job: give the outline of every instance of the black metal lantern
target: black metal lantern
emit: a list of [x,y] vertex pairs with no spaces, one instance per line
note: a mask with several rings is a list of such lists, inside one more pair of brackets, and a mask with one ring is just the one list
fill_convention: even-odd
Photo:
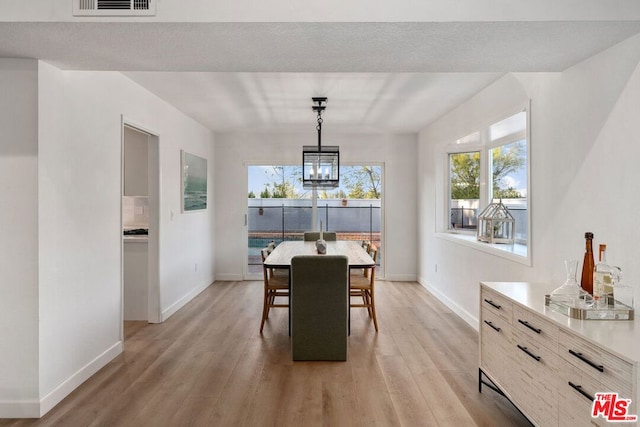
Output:
[[317,120],[318,146],[303,146],[302,174],[303,176],[303,188],[308,189],[315,189],[337,188],[339,184],[339,146],[322,146],[321,141],[321,132],[323,120],[321,116],[322,111],[326,108],[325,104],[328,98],[324,97],[314,97],[312,99],[315,104],[312,109],[317,112]]

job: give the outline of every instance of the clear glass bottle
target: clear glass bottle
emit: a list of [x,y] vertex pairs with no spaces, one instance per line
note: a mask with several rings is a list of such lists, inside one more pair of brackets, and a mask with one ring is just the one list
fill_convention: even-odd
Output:
[[621,303],[633,309],[634,305],[634,290],[632,286],[623,281],[622,276],[621,267],[612,266],[611,268],[612,272],[613,288],[614,305]]
[[553,291],[550,296],[552,301],[573,307],[584,308],[590,305],[591,301],[591,297],[586,291],[581,288],[576,279],[577,268],[578,264],[578,260],[565,260],[566,279],[564,283]]
[[581,286],[588,294],[593,294],[594,263],[594,259],[592,247],[592,242],[594,235],[590,231],[585,233],[586,244],[586,248],[583,262],[581,280]]
[[606,260],[606,244],[599,244],[599,261],[594,271],[593,294],[596,306],[603,307],[607,305],[607,295],[611,295],[612,300],[613,298],[612,275],[611,269]]

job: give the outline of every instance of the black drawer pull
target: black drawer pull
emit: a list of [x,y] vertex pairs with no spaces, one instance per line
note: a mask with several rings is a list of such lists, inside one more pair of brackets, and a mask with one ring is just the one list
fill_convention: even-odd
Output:
[[528,321],[524,321],[520,319],[517,321],[525,326],[538,334],[542,333],[541,332],[541,329],[533,327],[533,326],[528,323]]
[[492,306],[497,309],[501,309],[501,305],[499,305],[493,302],[492,300],[484,299],[484,301]]
[[516,346],[532,358],[539,362],[541,359],[541,357],[535,355],[528,350],[527,347],[523,347],[519,345]]
[[484,320],[484,324],[485,323],[491,327],[493,329],[498,332],[502,331],[501,330],[501,328],[494,325],[493,324],[491,321]]
[[595,399],[594,397],[590,395],[582,389],[582,386],[573,384],[573,383],[569,381],[568,384],[578,392],[582,395],[588,399],[593,402]]
[[585,363],[589,365],[600,372],[604,372],[604,366],[602,365],[598,365],[588,359],[579,352],[576,352],[572,350],[569,350],[569,353],[574,356],[578,358]]

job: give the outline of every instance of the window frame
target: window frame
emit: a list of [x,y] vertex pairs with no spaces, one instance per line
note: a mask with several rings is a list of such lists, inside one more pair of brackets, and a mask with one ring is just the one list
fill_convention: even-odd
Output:
[[[480,172],[479,181],[479,206],[483,206],[483,175],[487,172],[483,166],[483,161],[485,154],[482,147],[478,144],[468,145],[469,146],[462,145],[459,150],[450,151],[448,150],[446,154],[446,185],[445,220],[446,224],[445,229],[451,232],[464,234],[475,235],[477,230],[473,229],[469,229],[465,230],[464,228],[457,229],[451,226],[451,194],[452,190],[451,179],[451,156],[456,154],[479,153],[479,168]],[[464,219],[464,211],[462,214]]]
[[[453,142],[446,145],[444,149],[444,190],[443,221],[439,226],[440,232],[436,235],[441,238],[509,259],[530,266],[532,253],[531,196],[531,115],[530,102],[517,108],[511,109],[497,118],[486,123]],[[474,152],[480,152],[480,165],[479,184],[480,188],[479,201],[479,212],[483,209],[492,201],[493,193],[493,184],[491,179],[492,163],[492,150],[521,140],[526,140],[526,196],[527,204],[526,214],[527,220],[526,235],[526,242],[517,242],[513,245],[479,243],[475,238],[477,230],[454,229],[451,224],[451,165],[450,156],[454,154]],[[493,141],[490,140],[490,130],[491,126],[522,112],[525,112],[526,128],[501,137]],[[476,132],[479,136],[478,141],[463,143],[457,142],[468,138]]]

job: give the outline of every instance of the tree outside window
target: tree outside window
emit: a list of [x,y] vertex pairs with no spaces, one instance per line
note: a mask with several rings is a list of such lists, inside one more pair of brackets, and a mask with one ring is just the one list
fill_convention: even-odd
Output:
[[521,140],[516,142],[507,144],[491,149],[492,165],[492,179],[493,199],[516,199],[526,197],[526,140]]
[[[277,166],[250,166],[249,190],[248,198],[255,198],[257,193],[262,199],[275,198],[302,199],[311,197],[311,191],[302,188],[301,166]],[[317,195],[319,199],[381,199],[382,171],[380,166],[340,166],[340,186],[334,190],[320,189]],[[256,182],[261,182],[262,189],[256,188]],[[262,174],[254,173],[259,169],[263,170]]]

